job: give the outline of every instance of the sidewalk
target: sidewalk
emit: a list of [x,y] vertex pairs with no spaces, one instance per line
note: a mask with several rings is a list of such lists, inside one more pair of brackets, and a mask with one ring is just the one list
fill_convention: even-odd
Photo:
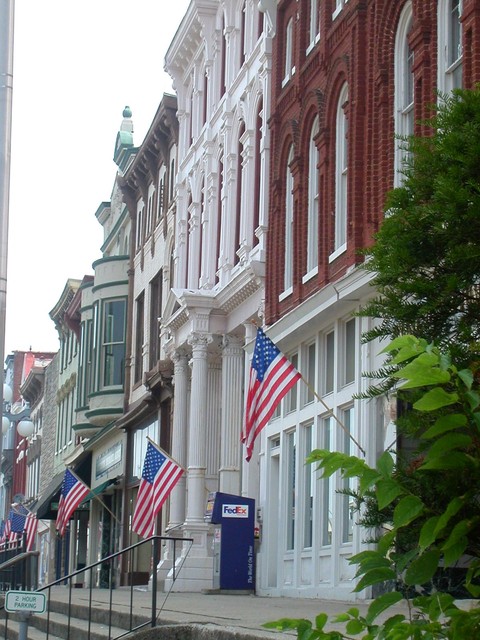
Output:
[[[330,616],[343,612],[353,606],[357,607],[362,613],[367,611],[370,602],[349,603],[316,599],[275,597],[263,597],[252,595],[213,594],[205,593],[182,593],[174,592],[167,594],[159,591],[157,599],[157,619],[159,624],[191,624],[215,626],[219,630],[261,638],[275,638],[279,640],[283,634],[262,628],[262,624],[269,621],[274,621],[284,617],[297,618],[304,618],[314,621],[318,613],[325,612]],[[146,616],[151,616],[151,592],[138,588],[119,588],[112,592],[111,610],[126,611],[132,601],[134,613]],[[92,589],[92,605],[101,608],[110,607],[110,595],[108,590]],[[72,589],[72,602],[79,604],[88,604],[90,596],[90,589]],[[57,587],[52,590],[52,599],[68,602],[69,590],[64,587]],[[340,629],[344,626],[328,625],[329,629],[336,628]],[[287,633],[290,637],[296,635],[294,631]]]

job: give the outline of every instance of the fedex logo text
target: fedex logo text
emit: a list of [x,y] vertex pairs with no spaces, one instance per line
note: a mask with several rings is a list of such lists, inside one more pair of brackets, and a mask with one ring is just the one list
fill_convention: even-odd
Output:
[[222,507],[222,517],[237,518],[248,518],[248,509],[249,509],[248,505],[240,505],[224,504]]

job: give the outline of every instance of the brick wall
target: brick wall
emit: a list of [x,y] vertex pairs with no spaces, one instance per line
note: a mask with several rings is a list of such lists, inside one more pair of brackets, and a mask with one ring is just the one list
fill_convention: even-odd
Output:
[[[276,35],[273,41],[272,111],[270,120],[272,147],[266,289],[266,321],[269,325],[327,284],[340,278],[348,268],[361,260],[358,250],[372,243],[372,236],[381,223],[386,192],[394,185],[394,60],[397,25],[406,1],[378,0],[349,0],[333,21],[334,0],[320,2],[320,40],[307,55],[309,0],[282,0],[278,6]],[[429,106],[436,101],[437,65],[437,0],[412,0],[413,23],[409,38],[414,54],[415,121],[429,116]],[[344,83],[348,83],[348,102],[345,108],[348,124],[348,197],[347,250],[329,263],[334,238],[335,184],[335,144],[338,97]],[[302,278],[306,271],[306,250],[308,171],[308,147],[311,124],[317,114],[321,123],[317,143],[320,155],[319,174],[319,256],[318,275],[303,284]],[[294,177],[294,292],[280,302],[283,285],[285,240],[284,219],[286,153],[294,144],[294,160],[291,166]],[[470,87],[480,80],[480,2],[464,0],[463,19],[464,54],[463,65],[464,87]],[[284,35],[287,22],[292,16],[294,21],[293,49],[295,73],[283,87],[285,46]]]

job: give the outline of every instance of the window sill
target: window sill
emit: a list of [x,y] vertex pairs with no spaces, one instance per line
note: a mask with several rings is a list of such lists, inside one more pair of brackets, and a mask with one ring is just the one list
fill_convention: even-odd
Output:
[[302,284],[304,284],[310,280],[317,275],[318,275],[318,266],[316,266],[305,274],[302,278]]
[[289,288],[283,291],[278,297],[279,302],[283,301],[285,299],[293,293],[293,287],[289,287]]
[[342,245],[331,254],[330,253],[329,260],[329,265],[333,262],[341,255],[346,252],[347,244],[345,243]]

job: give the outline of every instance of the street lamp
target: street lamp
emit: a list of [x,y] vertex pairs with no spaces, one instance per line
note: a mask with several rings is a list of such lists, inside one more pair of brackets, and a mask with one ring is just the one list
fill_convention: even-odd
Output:
[[10,428],[11,422],[17,423],[17,431],[20,436],[26,438],[32,436],[34,432],[34,425],[30,418],[30,406],[28,402],[20,412],[11,412],[11,404],[13,396],[12,390],[9,385],[5,384],[3,386],[3,400],[2,423],[2,433],[6,434]]

